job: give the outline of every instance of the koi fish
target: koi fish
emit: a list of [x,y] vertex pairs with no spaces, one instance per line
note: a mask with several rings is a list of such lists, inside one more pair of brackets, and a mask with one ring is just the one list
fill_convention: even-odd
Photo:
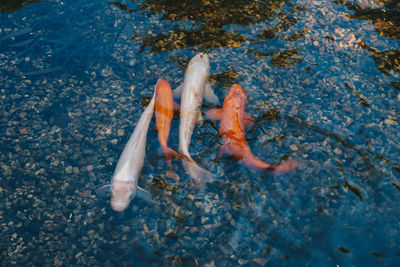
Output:
[[247,167],[258,171],[262,171],[267,169],[279,172],[285,172],[295,168],[299,164],[295,161],[289,160],[282,164],[278,165],[271,165],[262,161],[253,154],[245,138],[245,132],[244,128],[252,124],[254,120],[251,116],[245,113],[245,93],[241,86],[237,84],[234,84],[225,98],[222,109],[216,109],[210,110],[205,114],[210,118],[221,121],[220,124],[219,134],[223,139],[223,145],[220,153],[227,153],[232,155]]
[[185,169],[193,179],[204,179],[215,176],[213,174],[197,165],[191,157],[189,153],[189,147],[195,123],[202,120],[201,115],[200,108],[204,96],[209,102],[217,103],[218,99],[208,84],[209,66],[209,57],[205,54],[201,53],[193,57],[187,66],[183,84],[174,91],[174,96],[181,95],[180,115],[179,138],[179,151],[181,155],[183,165]]
[[159,79],[156,86],[155,109],[155,115],[156,127],[158,131],[158,139],[165,156],[167,159],[167,163],[171,166],[171,157],[179,157],[178,153],[173,150],[167,146],[168,136],[169,138],[170,127],[171,121],[173,117],[174,111],[174,103],[176,108],[177,104],[173,101],[172,90],[169,83],[163,79]]
[[125,146],[119,159],[110,184],[104,186],[96,190],[97,195],[103,195],[111,193],[111,206],[116,211],[122,211],[127,208],[131,200],[139,191],[145,198],[149,197],[150,193],[138,186],[138,178],[144,163],[146,142],[148,128],[153,114],[155,103],[155,98],[157,91],[157,87],[151,100],[141,116],[136,126],[134,131]]

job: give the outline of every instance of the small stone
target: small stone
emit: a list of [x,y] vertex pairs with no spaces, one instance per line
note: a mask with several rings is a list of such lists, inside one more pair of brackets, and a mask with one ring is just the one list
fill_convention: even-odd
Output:
[[342,154],[342,150],[339,148],[335,148],[334,151],[335,154],[340,155]]
[[25,118],[27,114],[27,113],[23,111],[24,112],[22,112],[19,114],[20,118]]
[[81,110],[79,109],[77,109],[75,113],[75,116],[78,117],[82,116],[83,114]]
[[397,124],[395,120],[389,117],[390,118],[385,119],[385,121],[384,121],[386,125],[396,125]]
[[296,144],[292,144],[288,147],[293,151],[295,151],[299,150]]
[[82,254],[82,252],[78,252],[75,256],[75,258],[79,258]]
[[175,172],[171,171],[167,171],[166,174],[166,176],[170,178],[176,180],[174,181],[178,181],[179,179],[179,174],[178,176]]
[[21,133],[19,134],[28,134],[29,132],[28,128],[21,128],[19,132]]
[[73,170],[72,166],[68,166],[65,168],[65,172],[68,174],[71,174]]
[[210,205],[207,205],[204,210],[205,213],[209,213],[211,209]]
[[24,213],[23,213],[19,211],[18,211],[16,215],[17,218],[23,221],[25,221],[27,218]]
[[267,261],[267,259],[263,258],[256,258],[252,261],[255,262],[258,266],[262,266],[266,265]]
[[117,132],[118,137],[120,137],[124,135],[124,129],[119,129]]
[[210,219],[207,217],[201,217],[201,223],[203,224]]

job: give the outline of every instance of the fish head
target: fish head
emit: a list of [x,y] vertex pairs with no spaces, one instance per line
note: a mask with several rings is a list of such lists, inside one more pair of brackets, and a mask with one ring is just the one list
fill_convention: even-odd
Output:
[[156,86],[156,90],[160,90],[158,89],[163,88],[169,87],[170,89],[170,85],[166,80],[162,79],[158,79]]
[[195,65],[200,65],[206,67],[206,68],[208,72],[209,64],[209,58],[207,54],[205,53],[200,53],[193,57],[189,63],[189,69],[190,69]]
[[136,188],[135,188],[133,183],[128,181],[115,181],[112,185],[112,193],[111,202],[112,208],[116,211],[121,211],[125,210],[136,193]]
[[245,99],[245,93],[243,89],[240,85],[236,84],[235,84],[233,85],[232,85],[230,90],[228,94],[225,99],[224,103],[226,103],[230,105],[235,107],[235,109],[243,108],[244,107]]
[[231,87],[231,88],[229,92],[229,96],[233,97],[237,97],[241,99],[244,99],[245,97],[245,93],[243,89],[240,85],[236,84],[233,84]]

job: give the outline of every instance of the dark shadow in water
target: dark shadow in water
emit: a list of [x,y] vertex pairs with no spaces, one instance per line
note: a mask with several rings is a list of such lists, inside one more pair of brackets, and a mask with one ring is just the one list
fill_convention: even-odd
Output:
[[[347,14],[348,18],[360,20],[366,20],[374,24],[376,31],[382,36],[388,37],[392,39],[400,39],[400,2],[393,0],[389,0],[375,1],[383,7],[377,8],[371,8],[356,4],[343,0],[336,0],[335,3],[344,6],[355,12],[352,14]],[[378,68],[384,75],[389,76],[391,71],[400,72],[400,50],[388,50],[380,51],[361,40],[358,40],[358,44],[369,52],[374,60]]]
[[275,52],[264,53],[256,52],[253,56],[258,59],[262,57],[265,57],[272,56],[271,63],[273,65],[279,67],[285,67],[294,65],[294,64],[303,62],[303,59],[297,55],[300,53],[300,50],[296,48],[297,49],[290,49],[279,53]]
[[15,11],[22,8],[27,5],[37,2],[41,1],[39,0],[1,0],[0,3],[0,12],[4,13],[11,12]]
[[390,82],[391,86],[398,90],[400,90],[400,82],[395,81],[391,81],[393,82]]
[[370,53],[376,64],[378,69],[384,74],[384,75],[389,76],[391,71],[395,72],[400,73],[400,50],[389,50],[379,51],[375,48],[360,40],[358,40],[357,43],[364,48]]
[[348,1],[340,0],[336,0],[335,3],[339,5],[345,6],[355,12],[346,16],[352,19],[367,20],[373,23],[377,32],[383,36],[389,37],[393,39],[400,39],[400,3],[396,0],[381,0],[375,2],[383,6],[380,8],[370,8],[360,5],[355,4]]
[[358,98],[359,101],[364,107],[369,108],[370,108],[370,104],[368,102],[365,98],[361,96],[361,94],[354,89],[351,85],[346,82],[344,83],[346,88],[350,90],[353,94],[354,95]]
[[[281,33],[286,31],[297,23],[296,14],[297,10],[304,10],[304,8],[290,3],[290,1],[278,0],[261,1],[231,0],[220,1],[214,0],[204,1],[206,0],[189,1],[161,0],[157,1],[151,0],[147,0],[137,5],[137,10],[132,9],[126,5],[115,1],[111,3],[125,11],[132,13],[140,10],[149,16],[156,14],[162,14],[160,21],[166,21],[170,23],[160,32],[156,32],[145,34],[136,34],[131,40],[137,40],[142,42],[141,49],[149,48],[152,53],[167,51],[171,51],[188,47],[194,47],[203,51],[208,51],[212,49],[226,47],[239,47],[242,43],[247,41],[257,43],[262,42],[267,39],[276,38]],[[231,25],[235,25],[250,26],[255,24],[264,22],[273,19],[277,25],[263,31],[252,38],[246,36],[239,32],[227,28]],[[304,30],[283,38],[289,40],[296,41],[304,36]],[[286,57],[275,52],[273,60],[277,61],[277,65],[286,65],[280,62]],[[288,65],[292,65],[298,61],[293,61]]]
[[[376,154],[365,148],[353,144],[345,138],[337,134],[309,123],[305,120],[300,118],[282,114],[276,109],[269,109],[262,115],[257,118],[253,127],[248,131],[249,133],[257,129],[261,129],[263,132],[262,126],[265,120],[278,120],[282,119],[310,130],[323,136],[325,136],[339,143],[344,147],[357,153],[364,163],[365,169],[366,171],[365,176],[372,188],[375,189],[379,187],[382,177],[382,173],[375,165],[371,157],[380,159],[384,158],[386,163],[393,169],[393,164],[386,158]],[[356,195],[361,202],[363,199],[361,190],[350,184],[346,179],[343,187],[349,190]],[[344,168],[339,162],[335,160],[338,168],[344,170]],[[380,195],[374,195],[376,201],[380,199]]]

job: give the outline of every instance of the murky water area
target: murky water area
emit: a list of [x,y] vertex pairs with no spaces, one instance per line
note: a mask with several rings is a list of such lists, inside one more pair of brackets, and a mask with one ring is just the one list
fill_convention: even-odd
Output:
[[[2,266],[334,266],[397,266],[400,261],[400,126],[400,3],[387,0],[364,0],[176,1],[170,0],[66,1],[51,0],[47,1],[0,1],[0,262]],[[247,94],[246,112],[255,118],[255,123],[245,134],[252,152],[265,162],[277,165],[289,158],[297,160],[300,166],[285,174],[254,171],[240,164],[234,157],[220,154],[222,141],[218,134],[219,122],[204,117],[203,123],[196,125],[189,150],[196,162],[218,176],[201,190],[186,173],[179,160],[172,160],[172,176],[158,142],[154,118],[148,132],[145,163],[138,184],[152,193],[153,202],[135,197],[124,212],[113,211],[109,201],[96,196],[95,189],[109,183],[119,156],[152,94],[158,78],[165,78],[175,88],[182,83],[187,62],[198,52],[206,52],[210,57],[210,81],[221,105],[232,84],[239,83]],[[172,122],[169,146],[177,151],[179,118],[177,113]],[[216,107],[204,102],[202,112]]]

